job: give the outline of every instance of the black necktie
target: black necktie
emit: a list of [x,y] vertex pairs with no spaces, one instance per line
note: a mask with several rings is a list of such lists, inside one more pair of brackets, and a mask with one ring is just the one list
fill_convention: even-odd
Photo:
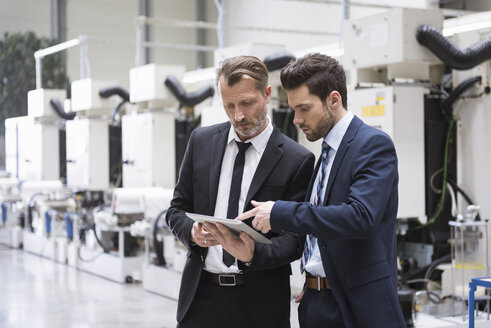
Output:
[[[247,149],[251,146],[251,143],[244,143],[236,141],[239,149],[235,159],[233,171],[228,205],[227,216],[228,219],[233,219],[238,216],[238,211],[242,180],[245,162],[245,153]],[[235,258],[230,254],[227,251],[223,250],[223,261],[226,266],[229,267],[235,262]]]

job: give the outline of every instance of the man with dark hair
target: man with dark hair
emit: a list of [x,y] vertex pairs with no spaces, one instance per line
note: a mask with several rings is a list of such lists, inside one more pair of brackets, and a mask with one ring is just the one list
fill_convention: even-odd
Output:
[[251,199],[266,201],[272,199],[283,199],[298,201],[304,199],[315,160],[313,154],[284,135],[271,122],[267,114],[267,106],[271,93],[266,66],[258,59],[250,56],[240,56],[224,60],[217,72],[217,84],[229,122],[196,129],[191,135],[181,167],[179,178],[166,219],[174,234],[189,250],[188,257],[183,273],[177,311],[178,327],[290,327],[290,262],[302,256],[303,240],[296,233],[284,232],[272,232],[264,235],[273,242],[268,245],[254,242],[247,234],[241,233],[239,239],[235,239],[224,225],[197,224],[186,216],[185,211],[225,218],[233,219],[245,210],[252,208]]
[[298,298],[300,327],[406,327],[397,298],[396,236],[395,229],[398,201],[398,182],[397,159],[392,139],[383,132],[367,125],[347,110],[347,92],[343,67],[333,58],[319,54],[311,54],[290,63],[281,71],[281,81],[288,94],[288,102],[295,112],[294,121],[311,142],[323,138],[321,155],[314,171],[305,202],[281,201],[253,202],[255,208],[241,215],[236,219],[241,220],[255,216],[252,226],[263,232],[291,231],[306,235],[304,249],[301,259],[301,271],[307,273],[304,291]]

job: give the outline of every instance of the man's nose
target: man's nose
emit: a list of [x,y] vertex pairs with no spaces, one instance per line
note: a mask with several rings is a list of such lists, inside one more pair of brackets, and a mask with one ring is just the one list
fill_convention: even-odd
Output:
[[243,112],[239,110],[238,109],[235,113],[235,120],[239,122],[243,120],[245,116]]
[[294,117],[293,122],[293,124],[298,125],[302,123],[303,123],[303,119],[298,115],[294,112],[293,113]]

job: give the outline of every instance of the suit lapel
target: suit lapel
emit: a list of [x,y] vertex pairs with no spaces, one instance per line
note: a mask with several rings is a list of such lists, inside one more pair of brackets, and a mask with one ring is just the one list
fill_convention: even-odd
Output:
[[335,179],[341,164],[346,153],[349,148],[351,142],[355,136],[362,122],[357,116],[354,116],[344,136],[336,153],[334,161],[330,171],[323,204],[326,204],[333,186],[333,183]]
[[209,187],[210,207],[210,211],[209,215],[213,215],[214,213],[216,203],[218,188],[221,169],[227,138],[229,129],[230,129],[230,124],[227,124],[213,136],[212,143],[210,158],[210,175],[209,179],[210,183]]
[[262,156],[250,185],[244,206],[244,212],[252,198],[260,188],[283,155],[284,153],[283,148],[282,150],[283,142],[281,132],[273,125],[274,129],[265,149]]

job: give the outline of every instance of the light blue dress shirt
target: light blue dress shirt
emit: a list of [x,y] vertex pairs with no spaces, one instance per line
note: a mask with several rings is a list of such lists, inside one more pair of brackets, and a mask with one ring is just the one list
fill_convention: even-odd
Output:
[[[337,151],[344,136],[354,116],[349,110],[338,123],[333,127],[324,140],[329,145],[330,149],[327,155],[326,179],[322,191],[322,201],[324,199],[330,173]],[[312,255],[310,257],[305,266],[305,271],[317,277],[326,277],[317,241],[315,238]],[[310,199],[310,203],[314,204],[316,196],[317,184],[318,186],[321,174],[320,170],[318,170],[316,178],[314,182]]]

